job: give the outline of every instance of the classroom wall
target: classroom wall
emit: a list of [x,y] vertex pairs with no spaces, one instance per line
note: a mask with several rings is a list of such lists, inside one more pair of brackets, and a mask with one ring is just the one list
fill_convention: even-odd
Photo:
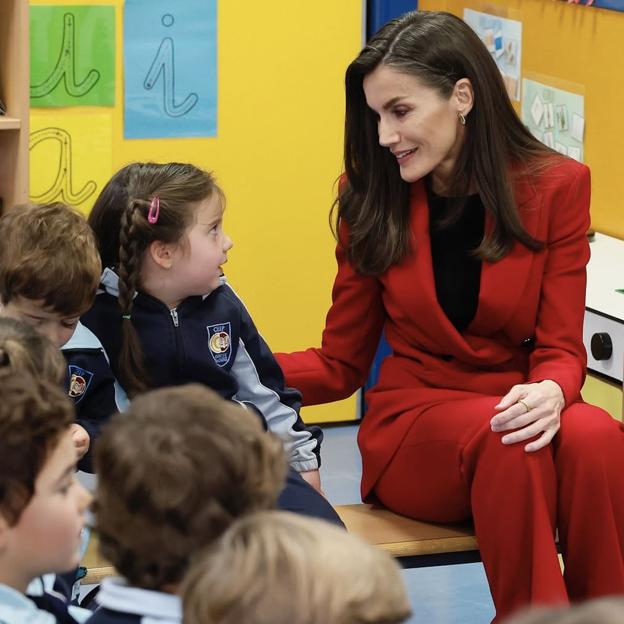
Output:
[[519,20],[523,23],[522,73],[538,74],[579,85],[585,94],[585,161],[592,171],[592,225],[598,231],[624,239],[624,212],[621,205],[624,192],[624,114],[624,83],[620,78],[620,70],[624,29],[624,13],[551,0],[500,0],[496,2],[453,0],[419,0],[418,5],[421,10],[446,10],[462,17],[464,8],[469,8]]
[[[318,344],[335,276],[334,243],[328,224],[328,215],[334,195],[334,182],[341,170],[343,114],[343,78],[345,68],[362,46],[362,0],[268,0],[218,1],[218,138],[198,139],[124,140],[123,135],[123,0],[32,0],[31,5],[116,5],[116,101],[113,111],[112,170],[132,160],[189,161],[214,171],[227,196],[225,227],[235,242],[226,269],[230,282],[244,299],[261,332],[274,350],[292,350]],[[308,421],[355,417],[355,399],[303,411]],[[36,114],[47,114],[44,109],[36,109]]]

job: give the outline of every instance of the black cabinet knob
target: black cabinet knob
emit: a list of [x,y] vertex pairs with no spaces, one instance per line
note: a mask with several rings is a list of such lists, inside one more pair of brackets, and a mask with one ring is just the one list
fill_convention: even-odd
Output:
[[606,332],[600,332],[592,335],[591,342],[591,353],[595,360],[606,360],[610,359],[613,351],[613,346],[611,336]]

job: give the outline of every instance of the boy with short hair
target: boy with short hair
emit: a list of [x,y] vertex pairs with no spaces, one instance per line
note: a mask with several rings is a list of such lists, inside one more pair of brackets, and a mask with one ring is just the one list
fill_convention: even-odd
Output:
[[74,420],[71,403],[60,388],[46,381],[33,378],[29,374],[5,369],[0,372],[0,621],[4,624],[50,624],[73,621],[61,600],[58,615],[40,609],[23,594],[32,580],[46,573],[71,571],[78,564],[81,530],[84,524],[84,514],[91,497],[75,478],[76,453],[70,428]]
[[544,607],[536,606],[525,610],[504,620],[504,624],[621,624],[624,620],[624,595],[613,595],[593,599],[585,602],[577,603],[567,606]]
[[137,396],[123,415],[115,415],[104,428],[95,451],[95,460],[98,482],[94,509],[102,554],[125,579],[106,579],[96,600],[101,605],[88,624],[139,623],[144,618],[160,618],[169,624],[181,622],[181,603],[175,593],[192,557],[222,534],[236,517],[258,510],[273,508],[284,483],[286,472],[286,459],[281,440],[263,431],[260,417],[236,404],[223,399],[202,384],[159,389]]
[[75,403],[77,420],[73,427],[73,440],[82,458],[79,468],[91,472],[91,456],[88,451],[102,424],[110,415],[125,405],[125,395],[116,384],[103,348],[95,336],[78,322],[80,315],[90,308],[94,300],[101,272],[101,263],[94,234],[82,215],[61,202],[43,205],[24,205],[15,207],[0,217],[0,314],[25,321],[52,340],[70,361],[68,373],[68,391]]
[[253,514],[236,521],[204,555],[197,558],[182,587],[185,624],[400,624],[409,618],[411,611],[400,569],[389,554],[326,522],[281,511],[269,511]]

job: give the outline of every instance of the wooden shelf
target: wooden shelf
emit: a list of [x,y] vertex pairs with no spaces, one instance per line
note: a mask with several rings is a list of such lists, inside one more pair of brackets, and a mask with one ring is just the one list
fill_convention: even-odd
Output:
[[9,115],[0,117],[0,158],[2,162],[0,169],[0,196],[5,210],[28,200],[28,161],[29,125],[29,0],[0,0],[0,41],[2,45],[2,54],[0,54],[0,95]]
[[13,130],[21,128],[21,120],[17,118],[10,117],[4,116],[0,116],[0,130]]

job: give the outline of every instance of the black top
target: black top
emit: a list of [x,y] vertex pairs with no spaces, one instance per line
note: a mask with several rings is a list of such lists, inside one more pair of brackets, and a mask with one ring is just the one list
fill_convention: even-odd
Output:
[[484,207],[478,194],[462,198],[449,198],[437,196],[429,190],[430,235],[431,251],[437,298],[442,309],[456,329],[461,332],[469,325],[476,313],[480,287],[481,259],[473,253],[480,244],[484,234]]

